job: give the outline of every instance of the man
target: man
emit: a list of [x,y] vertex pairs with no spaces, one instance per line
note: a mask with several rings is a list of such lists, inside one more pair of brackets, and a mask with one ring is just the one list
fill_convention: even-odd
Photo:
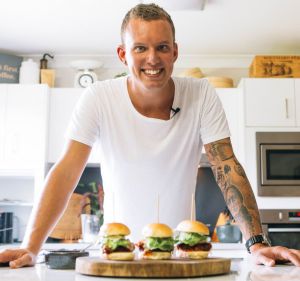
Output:
[[70,141],[62,157],[48,175],[39,202],[34,208],[21,249],[4,251],[0,256],[0,262],[10,261],[10,267],[15,268],[33,264],[42,244],[61,215],[82,173],[94,142],[99,140],[102,173],[105,191],[104,213],[106,222],[113,220],[112,213],[116,213],[116,219],[126,223],[137,232],[144,224],[157,220],[156,199],[159,194],[160,202],[160,220],[173,226],[189,216],[191,195],[195,189],[197,170],[203,143],[217,180],[230,210],[240,227],[244,237],[248,242],[249,251],[255,256],[256,262],[271,266],[277,261],[290,261],[300,267],[300,252],[282,247],[269,247],[259,240],[262,230],[257,205],[245,173],[233,153],[226,119],[220,103],[215,93],[206,80],[187,78],[175,78],[171,76],[178,53],[173,22],[168,14],[161,8],[153,4],[139,4],[127,13],[122,24],[122,43],[117,49],[120,60],[127,66],[130,73],[128,77],[96,83],[83,94],[74,112],[68,134]]

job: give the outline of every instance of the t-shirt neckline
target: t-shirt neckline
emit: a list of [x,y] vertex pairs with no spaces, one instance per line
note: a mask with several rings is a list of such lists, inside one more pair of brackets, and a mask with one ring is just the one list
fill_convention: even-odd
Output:
[[[136,116],[139,118],[149,122],[163,123],[167,123],[172,122],[174,114],[174,113],[171,109],[170,112],[170,119],[166,120],[157,118],[149,117],[145,116],[136,110],[136,109],[132,103],[131,99],[130,98],[128,90],[127,83],[128,76],[126,76],[125,78],[124,76],[124,81],[125,97],[126,103],[128,103],[130,111]],[[171,77],[174,83],[174,97],[172,107],[174,110],[178,108],[178,86],[174,77]]]

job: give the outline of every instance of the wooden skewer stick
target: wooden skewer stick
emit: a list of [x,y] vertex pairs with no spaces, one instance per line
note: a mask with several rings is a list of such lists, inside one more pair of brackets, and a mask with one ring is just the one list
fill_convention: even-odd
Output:
[[157,200],[157,223],[159,223],[159,195],[158,193]]
[[191,206],[190,220],[193,220],[191,221],[195,220],[195,198],[194,193],[192,193]]
[[112,201],[113,207],[113,222],[115,222],[115,200],[114,191],[112,194],[112,199],[113,203]]

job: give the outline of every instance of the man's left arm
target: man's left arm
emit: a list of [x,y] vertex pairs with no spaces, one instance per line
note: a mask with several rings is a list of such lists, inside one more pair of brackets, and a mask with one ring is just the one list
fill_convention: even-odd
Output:
[[[243,237],[247,240],[251,237],[257,235],[262,234],[262,228],[260,218],[256,201],[251,187],[243,168],[235,156],[231,144],[230,138],[226,138],[218,141],[207,144],[205,146],[206,153],[211,165],[214,176],[223,194],[226,203],[234,218],[243,234]],[[272,266],[275,264],[275,261],[290,261],[300,267],[300,251],[278,246],[276,247],[268,247],[260,242],[250,247],[250,250],[256,259],[256,263]]]

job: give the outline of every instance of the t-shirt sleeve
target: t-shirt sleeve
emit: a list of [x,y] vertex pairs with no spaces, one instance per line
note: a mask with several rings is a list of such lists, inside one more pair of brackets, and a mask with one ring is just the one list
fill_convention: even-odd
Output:
[[65,136],[67,139],[71,139],[85,144],[92,147],[96,140],[100,134],[100,110],[94,85],[84,91],[80,97],[73,111],[71,119],[67,130]]
[[200,131],[203,144],[207,144],[225,138],[230,137],[230,132],[225,113],[221,102],[214,88],[206,81],[203,84],[201,89],[204,93],[202,103],[202,107],[200,119],[201,126]]

